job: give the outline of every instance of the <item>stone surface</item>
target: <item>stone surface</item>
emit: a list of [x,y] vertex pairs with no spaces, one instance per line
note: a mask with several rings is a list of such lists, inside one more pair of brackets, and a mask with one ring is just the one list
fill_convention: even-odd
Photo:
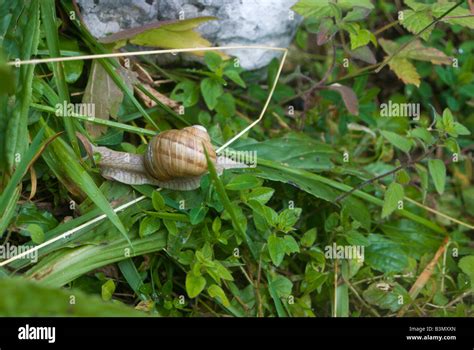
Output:
[[[82,12],[85,23],[93,35],[100,38],[118,31],[143,25],[158,20],[185,18],[191,18],[203,16],[215,16],[219,20],[206,22],[198,29],[206,39],[219,46],[232,45],[262,45],[278,47],[286,47],[290,44],[300,20],[299,16],[293,13],[290,8],[298,0],[77,0]],[[251,49],[229,51],[228,53],[238,57],[243,68],[248,69],[255,69],[263,67],[280,54],[276,52]]]

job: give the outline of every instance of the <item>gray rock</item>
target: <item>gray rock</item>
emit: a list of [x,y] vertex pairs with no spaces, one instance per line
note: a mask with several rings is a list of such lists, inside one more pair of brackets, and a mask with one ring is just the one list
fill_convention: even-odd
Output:
[[[125,29],[141,26],[159,20],[190,18],[205,16],[216,16],[218,20],[204,23],[198,29],[206,39],[219,46],[236,45],[261,45],[277,47],[286,47],[290,44],[301,18],[289,9],[298,0],[78,0],[85,23],[93,35],[100,38]],[[268,64],[274,58],[282,54],[274,51],[252,49],[230,50],[228,54],[238,57],[242,67],[246,69],[258,69]]]

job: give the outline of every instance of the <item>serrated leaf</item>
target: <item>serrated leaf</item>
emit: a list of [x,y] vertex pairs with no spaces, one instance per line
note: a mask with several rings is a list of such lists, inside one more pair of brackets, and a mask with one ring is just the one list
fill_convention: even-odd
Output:
[[400,52],[399,57],[405,57],[411,59],[430,62],[434,64],[443,64],[448,65],[452,63],[452,59],[443,52],[437,49],[430,47],[425,47],[419,40],[415,40],[408,45]]
[[382,218],[389,216],[398,206],[399,201],[403,200],[404,195],[404,191],[403,186],[393,181],[388,187],[385,193],[384,197],[384,201],[382,211]]
[[445,165],[443,161],[439,159],[430,159],[428,162],[428,166],[430,174],[436,189],[439,194],[443,194],[445,188],[446,178],[446,169]]
[[[433,17],[431,15],[428,10],[415,11],[411,10],[403,10],[403,20],[400,21],[401,25],[413,34],[417,34],[428,25],[433,21]],[[424,32],[420,34],[420,37],[426,41],[428,40],[434,27],[432,26],[424,31]]]
[[[467,9],[459,6],[452,11],[451,11],[447,17],[441,19],[441,21],[451,24],[454,24],[470,28],[470,29],[474,29],[474,21],[471,12]],[[454,2],[445,2],[443,3],[437,3],[433,4],[432,9],[432,14],[436,17],[440,17],[444,13],[451,8],[457,4]]]
[[399,78],[406,84],[412,84],[418,87],[420,86],[420,77],[414,65],[408,61],[408,59],[400,57],[393,57],[388,63],[390,68],[397,76]]

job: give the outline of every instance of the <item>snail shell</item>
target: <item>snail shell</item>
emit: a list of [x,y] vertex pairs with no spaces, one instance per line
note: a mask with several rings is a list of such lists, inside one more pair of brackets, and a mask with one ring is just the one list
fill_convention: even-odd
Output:
[[88,154],[92,158],[94,154],[99,154],[98,164],[102,176],[108,179],[115,180],[123,183],[139,185],[144,184],[150,184],[173,190],[192,190],[200,187],[200,179],[208,170],[204,149],[206,150],[211,160],[216,166],[217,173],[221,174],[224,169],[237,168],[246,168],[246,165],[221,156],[217,157],[206,129],[200,125],[196,125],[179,130],[174,129],[163,132],[153,137],[150,142],[144,155],[115,151],[105,147],[98,147],[89,142],[87,138],[80,134],[76,134],[83,144]]
[[213,149],[209,135],[203,126],[192,126],[179,130],[169,130],[161,133],[153,137],[148,146],[144,161],[146,169],[149,175],[160,181],[167,181],[178,178],[193,177],[202,175],[207,172],[207,162],[204,150],[205,149],[214,164],[216,161],[216,153]]

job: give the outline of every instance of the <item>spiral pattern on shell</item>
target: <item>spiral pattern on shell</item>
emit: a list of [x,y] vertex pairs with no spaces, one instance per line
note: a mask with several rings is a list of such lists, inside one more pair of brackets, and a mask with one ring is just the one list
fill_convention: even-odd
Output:
[[201,126],[192,126],[177,130],[167,130],[153,137],[148,146],[144,160],[144,164],[150,176],[158,180],[163,181],[179,178],[199,176],[205,173],[208,169],[204,150],[204,146],[211,160],[216,163],[216,154],[214,150],[209,136],[205,128]]

